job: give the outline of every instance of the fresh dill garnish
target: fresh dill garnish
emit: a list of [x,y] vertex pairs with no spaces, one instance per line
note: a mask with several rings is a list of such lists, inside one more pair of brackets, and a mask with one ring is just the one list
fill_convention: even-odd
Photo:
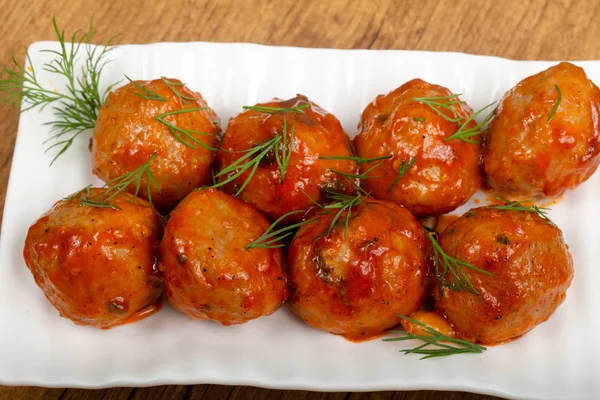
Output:
[[354,161],[358,164],[369,163],[382,160],[388,159],[392,157],[391,153],[389,155],[371,158],[364,158],[356,156],[327,156],[319,157],[320,159],[325,160],[345,160]]
[[[437,234],[433,232],[427,232],[427,235],[433,247],[434,253],[434,274],[441,286],[457,292],[467,291],[478,296],[481,296],[469,279],[464,269],[466,268],[488,275],[493,276],[494,274],[488,271],[478,268],[471,264],[452,257],[446,254],[438,243],[436,239]],[[453,277],[453,282],[448,281],[449,275]]]
[[[287,130],[287,119],[284,115],[283,122],[283,131],[281,134],[277,134],[275,138],[274,149],[276,161],[280,169],[280,173],[281,183],[284,183],[286,170],[292,155],[295,136],[295,125],[293,125],[291,130],[290,137],[288,145]],[[282,143],[281,150],[279,145],[280,141]]]
[[[240,194],[252,179],[261,161],[272,150],[277,137],[275,137],[262,144],[254,146],[246,151],[244,155],[233,162],[213,176],[214,181],[213,188],[217,188],[225,185],[235,180],[247,171],[250,171],[244,182],[234,195],[236,197]],[[217,178],[226,177],[223,181],[217,182]]]
[[364,180],[373,178],[377,178],[379,176],[369,175],[368,176],[369,173],[379,167],[383,162],[384,161],[380,161],[380,162],[371,167],[365,171],[361,173],[349,173],[337,170],[338,169],[331,169],[331,171],[339,175],[343,176],[349,180],[354,183],[353,179],[354,180],[357,179]]
[[196,144],[210,151],[216,151],[217,149],[210,146],[193,136],[198,135],[212,137],[211,134],[201,131],[197,131],[188,129],[184,129],[166,120],[166,117],[176,115],[193,112],[198,112],[204,110],[204,106],[199,108],[188,108],[169,112],[153,117],[158,121],[166,125],[171,133],[178,141],[191,148],[197,150]]
[[557,94],[557,99],[554,105],[548,118],[547,122],[550,122],[553,117],[558,109],[562,99],[562,97],[560,89],[558,85],[554,84]]
[[161,79],[166,86],[181,100],[182,104],[189,104],[193,102],[198,101],[198,98],[186,95],[177,90],[178,87],[184,87],[185,83],[178,82],[170,80],[162,76]]
[[[389,338],[381,339],[385,342],[391,342],[411,340],[416,339],[425,343],[410,349],[400,349],[405,354],[416,354],[423,355],[422,359],[441,357],[458,354],[473,353],[482,353],[486,347],[464,340],[447,336],[439,332],[433,328],[421,322],[400,314],[396,314],[401,318],[421,327],[426,334],[420,335],[410,333],[406,331],[390,331],[403,335],[395,338]],[[447,344],[442,342],[447,342],[454,345]]]
[[138,83],[130,78],[126,75],[124,75],[127,80],[137,89],[140,91],[138,92],[132,91],[132,94],[145,99],[152,100],[167,102],[168,99],[142,86]]
[[[39,82],[29,54],[26,54],[28,68],[20,67],[13,55],[12,66],[5,66],[3,71],[7,78],[0,80],[0,91],[7,97],[2,100],[22,105],[21,112],[55,103],[53,109],[54,119],[44,124],[51,127],[50,138],[44,143],[53,142],[46,150],[46,152],[58,147],[59,151],[51,161],[51,165],[72,145],[75,138],[83,132],[94,128],[100,107],[112,85],[101,94],[99,88],[102,70],[109,61],[105,56],[113,49],[108,45],[95,47],[91,44],[93,27],[93,19],[86,34],[78,30],[69,42],[65,42],[65,34],[59,30],[55,17],[53,17],[53,25],[60,47],[60,51],[50,50],[41,50],[56,56],[52,61],[44,64],[42,69],[66,79],[67,92],[59,92],[42,86]],[[80,75],[76,63],[77,56],[82,47],[86,49],[85,59]]]
[[492,118],[494,114],[494,110],[487,114],[485,118],[475,126],[471,128],[466,128],[468,124],[476,118],[481,113],[495,104],[495,102],[492,102],[476,112],[466,119],[455,133],[449,137],[444,140],[447,142],[454,139],[458,139],[464,142],[473,144],[477,144],[481,143],[471,138],[480,135],[484,133],[487,129],[487,125]]
[[369,194],[365,195],[359,191],[355,196],[327,190],[324,193],[324,197],[332,202],[321,207],[326,210],[338,210],[334,216],[325,234],[330,234],[333,230],[338,220],[345,211],[346,213],[344,227],[344,238],[347,238],[349,222],[351,218],[352,208],[361,203],[369,196]]
[[394,181],[391,185],[387,190],[387,193],[391,192],[392,190],[403,176],[407,173],[409,169],[413,166],[417,159],[416,155],[409,161],[405,161],[401,162],[398,172],[398,174]]
[[[284,183],[286,172],[294,149],[295,133],[295,124],[288,130],[287,116],[283,115],[283,124],[281,132],[277,131],[274,137],[268,141],[262,144],[254,146],[249,149],[241,151],[244,155],[236,160],[225,168],[217,173],[213,178],[215,182],[212,187],[217,188],[225,185],[235,180],[249,170],[249,174],[242,185],[235,194],[236,198],[241,193],[251,180],[256,172],[260,163],[265,156],[270,153],[274,154],[280,173],[281,183]],[[294,108],[285,108],[254,106],[244,106],[243,109],[249,109],[263,113],[270,114],[291,113],[304,113],[303,109],[310,107],[307,103]],[[222,182],[216,182],[217,178],[227,176]],[[228,150],[221,149],[223,152]]]
[[[494,113],[493,111],[486,116],[482,122],[478,123],[475,127],[467,128],[468,124],[472,122],[475,118],[490,107],[496,103],[493,102],[474,113],[468,118],[463,120],[458,114],[454,106],[465,103],[458,97],[462,94],[452,94],[448,96],[427,97],[419,98],[414,98],[411,100],[422,103],[428,106],[436,113],[447,121],[460,124],[459,129],[452,135],[444,140],[448,141],[457,139],[467,143],[476,144],[480,143],[472,138],[485,132],[487,123],[490,121]],[[451,116],[444,112],[444,110],[450,111]]]
[[425,122],[426,120],[425,118],[419,117],[414,117],[413,120],[417,122]]
[[130,185],[135,185],[135,191],[130,203],[133,203],[138,196],[141,186],[141,181],[145,176],[147,196],[149,203],[153,206],[151,191],[152,184],[160,194],[161,189],[154,175],[150,169],[150,165],[157,155],[155,152],[146,162],[136,169],[130,172],[109,180],[104,186],[106,189],[100,196],[94,197],[90,197],[91,193],[89,186],[74,194],[68,198],[76,197],[85,190],[87,195],[80,200],[80,204],[86,206],[102,208],[106,208],[121,209],[117,206],[109,202],[120,193],[127,190]]
[[297,210],[286,213],[271,224],[260,237],[245,247],[246,250],[256,248],[265,248],[269,249],[276,248],[280,248],[285,246],[285,244],[280,243],[283,239],[294,234],[294,230],[300,227],[316,221],[320,218],[319,217],[286,226],[277,230],[274,230],[284,219],[292,215],[307,212],[304,210]]
[[488,209],[509,210],[527,212],[537,214],[548,222],[554,225],[553,221],[547,216],[547,212],[551,209],[543,207],[536,206],[538,205],[525,206],[524,203],[531,203],[531,200],[513,201],[508,200],[500,197],[496,197],[496,199],[505,203],[504,205],[487,206]]
[[291,112],[294,113],[298,113],[302,114],[304,109],[311,107],[309,104],[302,104],[292,108],[288,108],[272,107],[256,105],[254,106],[242,106],[243,109],[256,111],[261,113],[270,114],[278,114]]

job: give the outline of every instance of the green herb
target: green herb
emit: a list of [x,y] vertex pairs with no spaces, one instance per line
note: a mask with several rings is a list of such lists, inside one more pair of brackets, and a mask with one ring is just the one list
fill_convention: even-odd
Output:
[[548,118],[547,122],[550,122],[553,117],[558,109],[559,106],[561,102],[562,98],[561,92],[559,87],[557,86],[559,85],[554,84],[557,94],[557,99],[554,105]]
[[419,122],[424,122],[427,120],[424,118],[420,117],[417,117],[413,118],[414,121]]
[[407,173],[409,169],[413,166],[417,159],[416,155],[409,162],[405,161],[401,162],[398,172],[398,174],[396,178],[389,188],[387,190],[388,193],[392,191],[392,190],[402,177]]
[[153,117],[158,121],[166,125],[171,133],[178,141],[191,148],[197,150],[196,144],[210,151],[216,151],[217,149],[210,146],[193,136],[195,135],[199,135],[211,137],[212,135],[206,132],[184,129],[164,119],[169,116],[193,112],[205,110],[205,106],[200,108],[190,108],[173,111]]
[[161,79],[164,83],[172,92],[174,94],[181,100],[183,104],[189,104],[198,100],[196,97],[188,96],[182,93],[176,88],[180,87],[184,87],[185,83],[178,82],[174,81],[171,81],[164,77],[161,77]]
[[[53,142],[45,151],[59,147],[59,151],[52,160],[51,165],[68,149],[79,134],[94,127],[101,106],[107,93],[111,89],[112,85],[101,95],[99,85],[102,70],[108,62],[106,56],[111,47],[92,47],[91,43],[93,26],[93,19],[90,24],[88,32],[84,33],[78,31],[72,36],[70,43],[65,41],[65,34],[59,30],[55,17],[53,17],[53,24],[60,46],[60,51],[48,50],[41,50],[56,56],[53,60],[43,65],[43,70],[59,76],[66,78],[67,91],[63,93],[43,87],[39,82],[31,61],[30,54],[25,54],[29,68],[20,67],[13,55],[12,66],[5,66],[3,71],[6,78],[0,81],[0,92],[7,96],[2,100],[16,104],[22,103],[21,113],[37,107],[53,104],[54,120],[44,124],[51,127],[51,137],[44,143]],[[76,57],[83,45],[86,50],[85,61],[80,75],[76,73],[80,70],[76,67]],[[69,43],[71,48],[66,49]]]
[[[214,177],[215,182],[212,187],[217,188],[225,185],[235,180],[247,171],[249,170],[250,172],[243,184],[234,195],[237,197],[244,189],[251,180],[255,173],[261,161],[273,148],[276,138],[274,138],[262,144],[255,146],[248,150],[246,150],[244,155],[236,160],[225,168],[218,172]],[[217,178],[223,177],[228,176],[223,181],[216,182]]]
[[150,165],[157,155],[153,154],[148,161],[133,171],[109,180],[105,185],[106,190],[99,197],[90,197],[91,192],[88,186],[81,191],[69,197],[70,198],[78,196],[81,192],[85,190],[87,194],[80,200],[80,204],[86,206],[102,208],[106,208],[121,209],[117,206],[109,202],[120,193],[126,190],[130,185],[135,184],[135,192],[131,202],[132,204],[138,196],[141,186],[141,181],[145,176],[146,184],[147,198],[151,205],[153,205],[151,191],[152,184],[160,193],[161,189],[154,175],[150,169]]
[[390,155],[372,158],[365,158],[354,156],[326,156],[320,157],[320,159],[325,160],[345,160],[354,161],[358,164],[369,163],[382,160],[391,158],[392,157],[391,153]]
[[290,112],[295,113],[304,113],[303,109],[305,109],[311,106],[308,104],[303,104],[293,108],[288,108],[270,107],[257,105],[255,106],[243,106],[243,109],[256,111],[261,113],[270,114],[278,114]]
[[[286,171],[293,151],[293,147],[295,136],[295,126],[292,126],[289,143],[287,137],[287,119],[284,115],[283,124],[283,131],[281,134],[277,134],[275,138],[274,149],[276,161],[279,167],[280,171],[281,183],[284,183]],[[280,150],[279,142],[282,142],[282,146]]]
[[279,225],[279,223],[289,216],[307,212],[304,210],[297,210],[286,213],[270,225],[260,237],[245,247],[246,250],[256,248],[265,248],[269,249],[274,248],[280,248],[286,246],[280,242],[285,238],[294,234],[293,230],[300,227],[316,221],[320,218],[315,218],[287,226],[277,230],[273,230]]
[[492,102],[473,114],[467,119],[466,119],[455,133],[449,137],[445,139],[446,142],[455,139],[461,140],[464,142],[474,144],[479,144],[479,142],[471,138],[480,135],[486,131],[487,125],[492,118],[494,114],[494,110],[488,114],[483,120],[474,127],[470,128],[466,128],[468,124],[472,121],[480,114],[487,109],[495,104],[495,102]]
[[548,222],[554,225],[553,221],[547,216],[547,212],[551,209],[543,207],[540,207],[536,205],[529,206],[525,206],[524,203],[532,202],[530,200],[516,201],[511,201],[500,197],[496,197],[496,199],[505,203],[504,205],[488,206],[487,209],[510,210],[527,212],[537,214]]
[[130,78],[126,75],[124,75],[127,80],[137,89],[141,92],[137,92],[133,91],[132,94],[145,99],[152,100],[167,102],[169,100],[164,97],[142,86],[138,83]]
[[[442,287],[447,287],[451,290],[460,292],[467,291],[480,297],[480,293],[475,288],[468,277],[464,269],[466,268],[488,275],[493,276],[494,274],[488,271],[478,268],[471,264],[455,258],[451,257],[444,252],[437,242],[435,233],[429,232],[427,234],[432,244],[434,252],[434,261],[435,277]],[[448,279],[449,275],[453,277],[454,281],[452,284]]]
[[344,225],[344,238],[347,238],[348,227],[353,207],[363,202],[370,194],[365,195],[359,192],[358,194],[354,196],[326,190],[324,194],[326,199],[333,201],[332,203],[324,205],[323,208],[326,210],[338,210],[334,216],[326,233],[326,234],[330,234],[333,230],[338,220],[346,210],[346,213]]
[[[420,326],[427,334],[423,335],[417,335],[404,331],[391,331],[404,335],[396,338],[387,338],[382,340],[388,342],[403,341],[415,339],[425,343],[411,349],[405,349],[399,350],[405,354],[418,354],[423,355],[422,359],[441,357],[458,354],[473,353],[482,353],[486,347],[464,340],[444,335],[431,327],[423,323],[400,314],[398,314],[398,317]],[[452,343],[453,345],[447,344],[442,342]]]
[[77,197],[82,193],[84,192],[86,193],[86,197],[90,197],[92,185],[88,185],[82,189],[68,196],[63,198],[64,201],[68,201],[73,199]]
[[[448,121],[461,124],[458,130],[451,136],[445,139],[448,141],[457,139],[467,143],[477,144],[480,143],[471,138],[477,136],[485,132],[487,124],[493,116],[493,111],[488,114],[481,123],[472,128],[467,128],[468,124],[484,111],[496,103],[492,102],[473,114],[468,118],[463,120],[458,114],[454,106],[465,103],[459,99],[460,94],[453,94],[448,96],[429,97],[419,98],[413,98],[413,100],[424,104],[428,106],[436,113]],[[451,116],[444,112],[446,110],[451,112]]]

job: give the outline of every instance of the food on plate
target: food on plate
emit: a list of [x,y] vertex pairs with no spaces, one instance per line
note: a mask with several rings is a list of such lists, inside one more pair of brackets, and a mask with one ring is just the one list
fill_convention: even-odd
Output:
[[600,89],[586,75],[583,69],[567,62],[563,62],[521,81],[504,96],[490,124],[484,151],[484,167],[487,183],[498,192],[514,196],[524,196],[528,197],[545,196],[551,197],[561,195],[566,189],[573,189],[588,179],[596,170],[600,162]]
[[242,323],[275,312],[287,299],[288,291],[282,251],[278,248],[261,247],[246,248],[263,234],[269,226],[269,221],[251,206],[225,193],[212,189],[202,189],[191,193],[171,212],[160,247],[160,270],[164,272],[165,293],[170,304],[176,309],[193,318],[214,320],[226,325]]
[[[394,201],[404,206],[416,216],[439,215],[450,212],[465,203],[479,188],[482,180],[480,168],[481,153],[479,136],[483,132],[486,121],[476,122],[471,108],[445,87],[428,83],[419,79],[414,79],[385,95],[379,95],[363,112],[358,134],[354,140],[357,156],[375,161],[360,164],[360,173],[368,175],[361,183],[365,190],[377,198]],[[477,113],[485,112],[489,105]]]
[[[352,156],[349,140],[337,118],[303,96],[298,95],[288,100],[278,100],[247,107],[245,111],[230,120],[217,157],[218,172],[216,176],[218,182],[216,186],[252,205],[272,220],[276,219],[292,211],[306,209],[313,205],[311,199],[318,202],[324,201],[326,191],[331,190],[341,193],[353,194],[356,181],[357,165]],[[289,221],[298,222],[301,218],[300,213],[289,216]]]
[[377,335],[399,323],[398,313],[408,315],[418,309],[426,293],[426,279],[429,264],[428,253],[429,243],[424,229],[406,209],[394,203],[363,198],[348,208],[331,208],[343,212],[320,213],[316,221],[302,225],[290,245],[288,261],[291,305],[294,312],[311,326],[355,340],[364,339]]
[[58,202],[29,228],[24,247],[24,259],[36,282],[48,299],[61,315],[80,325],[87,325],[99,328],[109,328],[146,317],[159,309],[162,291],[160,275],[156,268],[156,251],[162,232],[161,221],[147,201],[134,198],[130,193],[121,192],[111,198],[111,206],[102,207],[86,206],[88,200],[104,193],[104,189],[88,188]]
[[[220,127],[218,118],[214,111],[209,108],[201,95],[190,90],[178,80],[163,78],[150,81],[131,81],[126,85],[110,93],[100,110],[92,138],[91,147],[93,173],[105,182],[109,182],[116,177],[133,170],[148,161],[151,156],[156,155],[151,167],[157,185],[151,187],[151,194],[154,205],[163,212],[169,211],[184,197],[194,189],[212,182],[211,169],[219,139]],[[148,198],[147,192],[140,192],[141,196]],[[132,185],[128,190],[134,192],[136,188]]]
[[[516,338],[526,333],[549,318],[564,300],[574,274],[572,258],[564,241],[561,230],[548,219],[543,209],[517,201],[499,205],[473,209],[449,225],[439,238],[435,248],[435,285],[433,292],[436,307],[447,319],[457,331],[484,344],[496,344]],[[456,279],[453,274],[461,278]]]

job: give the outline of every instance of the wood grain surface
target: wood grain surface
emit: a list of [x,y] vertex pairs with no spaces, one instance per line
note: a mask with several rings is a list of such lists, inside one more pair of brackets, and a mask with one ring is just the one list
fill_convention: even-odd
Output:
[[[457,0],[335,0],[305,1],[292,0],[266,1],[116,0],[62,0],[44,1],[0,0],[0,64],[9,63],[12,51],[19,62],[23,61],[25,47],[34,41],[55,39],[51,25],[51,17],[55,13],[61,26],[68,32],[87,27],[91,17],[95,18],[96,41],[102,42],[118,33],[115,43],[147,43],[165,41],[251,42],[264,44],[311,47],[432,50],[439,51],[454,51],[522,59],[578,60],[600,58],[600,26],[597,22],[600,14],[600,1],[507,0],[503,1]],[[0,399],[96,399],[115,400],[138,399],[173,399],[290,400],[313,399],[341,400],[492,399],[488,396],[451,392],[318,393],[209,385],[165,386],[150,388],[117,388],[101,390],[51,389],[28,387],[0,387]],[[2,216],[19,114],[14,108],[0,105],[0,221]]]

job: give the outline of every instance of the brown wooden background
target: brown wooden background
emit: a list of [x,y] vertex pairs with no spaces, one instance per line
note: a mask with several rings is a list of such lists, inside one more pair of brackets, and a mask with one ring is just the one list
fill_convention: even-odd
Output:
[[[181,41],[252,42],[265,44],[313,47],[389,49],[409,49],[465,52],[521,59],[600,59],[600,1],[505,0],[440,0],[331,0],[226,1],[144,0],[60,0],[46,1],[0,0],[0,64],[8,64],[12,51],[22,62],[25,47],[36,40],[54,40],[51,24],[51,15],[56,14],[61,26],[69,33],[79,28],[85,28],[94,14],[96,39],[101,42],[119,33],[116,43],[145,43],[163,41]],[[115,400],[138,399],[187,399],[284,400],[317,399],[340,400],[395,399],[493,399],[487,396],[449,392],[317,393],[209,385],[191,386],[166,386],[151,388],[118,388],[103,390],[53,389],[18,387],[0,387],[0,399],[96,399]],[[18,119],[18,111],[0,104],[0,217],[1,221]]]

